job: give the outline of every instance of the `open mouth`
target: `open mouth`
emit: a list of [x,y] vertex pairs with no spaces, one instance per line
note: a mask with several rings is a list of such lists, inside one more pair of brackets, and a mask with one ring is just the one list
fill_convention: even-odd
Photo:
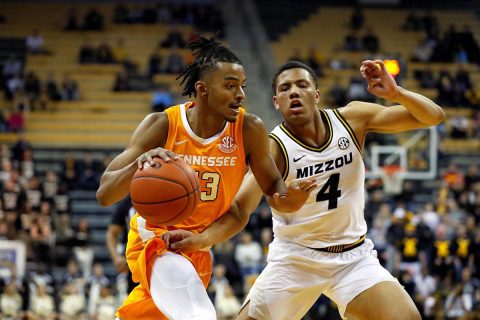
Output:
[[242,104],[230,104],[230,108],[235,112],[238,113],[240,112],[239,108],[240,109],[241,106],[242,108]]
[[292,100],[290,104],[290,109],[293,110],[300,110],[302,107],[302,102],[301,104],[300,100]]

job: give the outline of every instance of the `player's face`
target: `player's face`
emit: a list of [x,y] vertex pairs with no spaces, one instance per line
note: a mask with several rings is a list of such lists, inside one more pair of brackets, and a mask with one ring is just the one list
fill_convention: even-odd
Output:
[[240,111],[239,109],[242,105],[245,98],[244,90],[246,81],[244,69],[242,65],[234,63],[219,62],[216,69],[207,75],[205,80],[208,94],[207,99],[209,108],[214,112],[221,114],[228,122],[235,122]]
[[319,93],[313,80],[308,71],[302,68],[294,68],[283,71],[277,78],[276,85],[276,94],[273,98],[275,108],[281,112],[286,121],[300,121],[304,122],[313,119],[313,113],[319,100]]

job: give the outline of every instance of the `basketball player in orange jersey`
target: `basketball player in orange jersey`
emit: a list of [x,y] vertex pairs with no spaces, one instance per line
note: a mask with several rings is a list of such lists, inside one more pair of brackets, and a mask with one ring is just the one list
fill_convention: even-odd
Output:
[[[275,237],[269,248],[267,265],[249,292],[238,319],[275,320],[300,320],[323,293],[336,303],[342,318],[366,320],[397,320],[420,319],[420,315],[412,300],[394,277],[380,265],[371,241],[365,238],[367,229],[364,217],[364,190],[365,170],[362,157],[363,146],[367,132],[395,133],[439,124],[445,118],[442,109],[428,98],[400,87],[386,70],[382,60],[363,61],[360,72],[368,82],[368,92],[397,104],[390,107],[357,101],[335,110],[319,110],[316,106],[319,100],[319,92],[316,85],[317,79],[312,69],[302,63],[296,61],[285,63],[273,78],[274,104],[286,121],[275,128],[270,135],[276,148],[271,148],[277,165],[287,183],[295,179],[315,179],[317,184],[304,206],[295,213],[281,213],[273,208],[273,227]],[[201,233],[195,235],[186,231],[173,231],[164,236],[169,242],[171,248],[186,250],[207,247],[227,239],[241,230],[247,223],[251,212],[257,207],[261,197],[261,190],[251,175],[246,177],[228,212]]]
[[116,317],[125,320],[135,319],[150,320],[167,319],[210,320],[216,319],[216,313],[205,289],[211,276],[212,259],[207,247],[187,254],[180,251],[169,251],[162,237],[167,230],[184,229],[196,233],[203,231],[209,224],[226,212],[242,182],[248,166],[256,177],[271,206],[286,212],[296,211],[306,200],[313,182],[309,181],[286,187],[269,152],[268,136],[262,121],[254,115],[246,113],[242,107],[244,98],[245,74],[242,64],[232,52],[213,39],[202,38],[188,44],[196,60],[179,75],[184,85],[183,95],[196,96],[196,102],[189,102],[169,108],[165,112],[149,114],[137,128],[127,148],[110,163],[102,177],[97,194],[98,202],[104,206],[113,204],[123,198],[129,191],[129,187],[133,174],[147,162],[152,166],[157,165],[152,159],[157,156],[168,162],[181,157],[197,171],[201,184],[201,200],[192,216],[180,224],[168,228],[151,224],[137,214],[132,218],[126,251],[126,257],[134,281],[139,283],[119,309]]

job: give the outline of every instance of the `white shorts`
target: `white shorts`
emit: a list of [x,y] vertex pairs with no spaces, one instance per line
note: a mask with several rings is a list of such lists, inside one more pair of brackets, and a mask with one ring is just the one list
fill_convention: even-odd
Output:
[[248,315],[258,320],[291,320],[300,319],[304,316],[319,297],[323,293],[337,304],[340,314],[343,319],[348,303],[365,290],[383,281],[398,281],[385,269],[379,263],[376,252],[373,248],[373,243],[367,239],[364,244],[347,252],[339,253],[320,252],[294,243],[276,239],[270,244],[267,265],[260,275],[251,289],[242,307],[250,301]]

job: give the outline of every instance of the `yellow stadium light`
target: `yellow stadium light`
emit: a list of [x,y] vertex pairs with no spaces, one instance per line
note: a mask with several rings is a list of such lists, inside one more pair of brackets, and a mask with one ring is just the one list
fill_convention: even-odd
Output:
[[387,71],[394,77],[396,77],[400,72],[400,66],[398,60],[384,60],[384,64]]

